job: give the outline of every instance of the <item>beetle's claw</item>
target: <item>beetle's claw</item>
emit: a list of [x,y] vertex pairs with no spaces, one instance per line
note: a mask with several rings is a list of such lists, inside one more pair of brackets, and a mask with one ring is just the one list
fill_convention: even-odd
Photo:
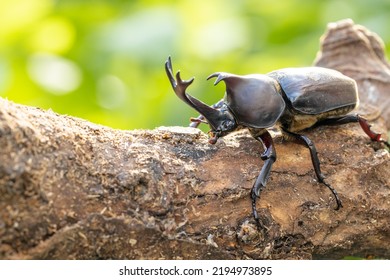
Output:
[[218,139],[218,134],[213,132],[214,131],[209,131],[208,133],[210,137],[208,142],[211,144],[216,144],[216,143]]
[[322,176],[319,181],[319,182],[324,184],[332,193],[336,201],[337,206],[336,206],[335,210],[338,210],[343,207],[343,206],[337,192],[331,185],[324,181],[325,177]]
[[337,205],[335,209],[336,211],[342,208],[343,208],[343,206],[340,200],[337,200]]

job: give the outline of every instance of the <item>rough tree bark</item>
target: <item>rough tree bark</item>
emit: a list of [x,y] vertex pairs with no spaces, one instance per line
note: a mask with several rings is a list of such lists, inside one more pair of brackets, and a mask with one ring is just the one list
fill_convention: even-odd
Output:
[[[299,145],[276,139],[277,160],[267,186],[258,205],[259,213],[267,229],[258,231],[251,215],[250,190],[262,165],[261,148],[244,130],[218,141],[217,145],[209,145],[205,134],[195,128],[163,127],[153,130],[125,131],[115,130],[75,118],[16,104],[0,98],[0,259],[249,259],[254,258],[283,259],[339,258],[348,255],[390,257],[390,160],[389,153],[380,145],[371,142],[356,124],[333,127],[322,127],[307,131],[307,135],[316,143],[323,171],[342,199],[345,208],[335,212],[335,202],[329,190],[316,182],[308,151]],[[337,65],[350,65],[348,72],[359,76],[358,82],[363,95],[375,85],[375,94],[379,89],[390,92],[390,81],[383,54],[375,36],[350,21],[330,25],[317,64],[330,65],[337,59]],[[347,30],[346,45],[336,36],[332,37],[332,29]],[[373,123],[375,131],[385,131],[385,122],[378,117]],[[348,52],[339,52],[344,48],[353,50],[361,54],[351,63]],[[382,85],[378,87],[370,69],[376,69]],[[327,39],[332,41],[332,48],[327,49]],[[375,48],[374,56],[366,47]]]

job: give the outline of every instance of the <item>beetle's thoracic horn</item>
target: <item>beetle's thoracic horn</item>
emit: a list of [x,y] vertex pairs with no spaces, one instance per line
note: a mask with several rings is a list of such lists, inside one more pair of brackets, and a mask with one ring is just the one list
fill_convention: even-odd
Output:
[[218,72],[214,73],[208,76],[207,79],[208,80],[212,78],[217,77],[217,78],[214,83],[214,85],[216,85],[222,80],[223,80],[228,77],[232,76],[232,74],[230,74],[222,72]]
[[210,75],[208,79],[216,77],[215,85],[222,81],[224,81],[226,85],[226,102],[237,120],[242,124],[249,127],[258,128],[266,128],[274,125],[285,109],[285,103],[277,88],[278,86],[277,82],[273,79],[265,75],[249,75],[243,76],[222,72],[218,72]]
[[176,74],[176,79],[173,77],[171,58],[169,57],[165,64],[165,69],[168,77],[170,81],[175,93],[179,98],[197,111],[202,115],[203,115],[211,127],[215,130],[217,129],[220,123],[223,118],[223,114],[218,110],[206,104],[201,101],[190,95],[186,92],[186,88],[194,82],[194,78],[187,80],[182,80],[180,76],[180,70]]

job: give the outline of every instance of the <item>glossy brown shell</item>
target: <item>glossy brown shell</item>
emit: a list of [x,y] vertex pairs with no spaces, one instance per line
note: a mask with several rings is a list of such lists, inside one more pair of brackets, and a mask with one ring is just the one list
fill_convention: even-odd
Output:
[[319,67],[305,67],[301,68],[288,68],[277,70],[266,75],[278,81],[288,102],[287,105],[304,114],[316,115],[335,110],[350,107],[352,108],[358,105],[358,94],[356,82],[352,79],[335,70]]

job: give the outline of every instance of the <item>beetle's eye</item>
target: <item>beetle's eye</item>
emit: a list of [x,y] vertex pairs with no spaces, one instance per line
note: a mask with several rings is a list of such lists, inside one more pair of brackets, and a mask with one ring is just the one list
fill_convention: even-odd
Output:
[[229,126],[229,122],[227,121],[228,122],[224,122],[223,125],[223,129],[226,130]]
[[224,131],[232,129],[232,128],[234,124],[231,120],[226,120],[228,121],[223,122],[222,126],[222,130]]

